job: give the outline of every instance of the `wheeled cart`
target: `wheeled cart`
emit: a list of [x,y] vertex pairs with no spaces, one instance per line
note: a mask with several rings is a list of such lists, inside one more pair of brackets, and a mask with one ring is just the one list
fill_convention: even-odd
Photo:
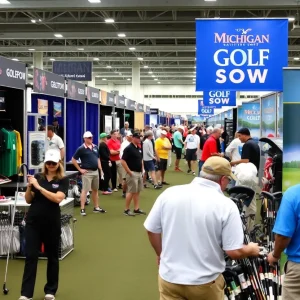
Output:
[[[16,204],[16,208],[14,212],[14,201],[10,201],[0,204],[0,210],[5,218],[5,221],[3,226],[0,218],[0,252],[2,247],[4,247],[2,255],[6,255],[7,253],[9,243],[8,240],[8,235],[7,233],[10,227],[13,214],[15,215],[14,222],[14,227],[11,251],[12,256],[15,258],[25,258],[25,246],[26,242],[25,237],[26,215],[29,209],[30,205],[23,200],[18,200]],[[74,235],[76,218],[74,219],[74,198],[67,198],[60,203],[61,215],[61,238],[59,250],[59,259],[62,260],[74,250]],[[44,246],[41,244],[40,259],[46,259],[46,256],[44,252]]]

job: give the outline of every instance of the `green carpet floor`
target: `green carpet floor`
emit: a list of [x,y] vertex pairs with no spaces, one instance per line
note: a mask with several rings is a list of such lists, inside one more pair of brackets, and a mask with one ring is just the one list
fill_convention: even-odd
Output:
[[[156,257],[149,243],[143,224],[146,216],[127,217],[123,215],[124,201],[119,192],[109,196],[100,196],[101,205],[109,212],[104,215],[97,215],[92,213],[92,204],[87,209],[88,216],[84,217],[79,216],[79,209],[75,207],[75,216],[77,220],[75,236],[75,250],[60,263],[60,283],[57,295],[57,300],[141,300],[153,300],[158,299],[157,282],[157,276],[158,268],[156,264]],[[24,260],[10,260],[7,286],[10,290],[9,295],[3,297],[0,290],[0,299],[15,300],[19,297],[24,264]],[[141,209],[149,212],[158,195],[165,189],[156,190],[152,188],[143,190],[141,197]],[[34,300],[44,298],[43,288],[45,283],[46,269],[46,261],[39,261],[38,273],[35,291]],[[173,185],[189,183],[194,177],[183,173],[174,172],[172,166],[166,173],[166,180]],[[4,279],[5,261],[0,259],[0,284]],[[182,168],[186,170],[186,165],[182,164]]]

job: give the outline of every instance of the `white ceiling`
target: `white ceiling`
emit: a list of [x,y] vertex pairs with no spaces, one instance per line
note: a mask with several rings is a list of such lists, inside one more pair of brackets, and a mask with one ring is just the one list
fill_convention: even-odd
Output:
[[[132,0],[128,1],[114,0],[102,0],[101,4],[91,4],[86,0],[55,0],[17,1],[11,0],[11,5],[0,5],[0,55],[12,58],[16,58],[31,65],[33,61],[33,52],[44,52],[44,69],[52,70],[52,63],[50,59],[83,61],[88,60],[94,61],[94,72],[98,75],[97,84],[103,84],[102,78],[106,78],[105,83],[124,84],[130,84],[132,62],[137,61],[137,57],[143,57],[141,64],[141,84],[151,84],[155,83],[149,71],[159,78],[161,84],[191,84],[194,76],[195,54],[195,18],[232,17],[287,17],[294,16],[298,25],[296,1],[292,0],[218,0],[214,3],[201,0],[191,0],[184,2],[180,0]],[[289,46],[289,59],[291,64],[300,64],[292,58],[300,55],[300,31],[290,31]],[[114,18],[115,24],[104,23],[106,18]],[[61,33],[64,38],[55,38],[54,33]],[[118,33],[126,33],[126,38],[118,38]],[[128,50],[135,46],[135,51]],[[37,23],[32,23],[33,18]],[[108,70],[107,66],[113,67]]]

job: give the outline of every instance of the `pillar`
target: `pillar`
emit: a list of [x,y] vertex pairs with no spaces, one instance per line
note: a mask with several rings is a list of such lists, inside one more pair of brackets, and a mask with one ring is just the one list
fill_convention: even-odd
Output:
[[136,62],[132,62],[132,87],[131,96],[133,100],[139,103],[143,103],[143,99],[141,99],[141,95],[140,80],[140,62],[138,61],[134,61]]
[[33,66],[39,69],[43,70],[43,52],[34,52],[33,55]]
[[114,91],[115,90],[115,86],[113,82],[109,81],[107,87],[108,92]]

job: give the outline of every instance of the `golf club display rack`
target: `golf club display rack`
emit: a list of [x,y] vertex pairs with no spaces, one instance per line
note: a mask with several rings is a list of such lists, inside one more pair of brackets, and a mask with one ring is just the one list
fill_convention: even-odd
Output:
[[261,247],[260,257],[254,258],[247,258],[235,261],[226,256],[226,268],[223,274],[226,282],[225,294],[228,300],[265,300],[269,299],[276,300],[280,300],[282,293],[282,277],[280,267],[280,260],[274,266],[270,266],[267,260],[267,254],[274,250],[274,236],[272,232],[275,222],[276,215],[282,198],[282,193],[277,193],[273,194],[262,192],[261,196],[262,204],[262,224],[256,224],[250,233],[246,226],[248,218],[255,218],[255,215],[246,216],[244,212],[244,205],[249,206],[256,192],[249,188],[241,186],[236,186],[229,190],[230,197],[236,204],[240,212],[243,225],[244,235],[244,243],[257,242]]
[[[11,223],[13,214],[15,214],[12,238],[10,252],[12,258],[25,258],[25,235],[26,215],[29,209],[30,205],[25,202],[25,200],[18,200],[14,212],[14,199],[0,204],[0,256],[7,256],[9,245],[9,233],[11,229]],[[74,250],[74,237],[76,220],[74,217],[74,198],[67,198],[60,203],[61,215],[61,238],[59,250],[59,259],[62,260]],[[46,259],[46,256],[44,252],[44,246],[41,244],[40,259]]]

